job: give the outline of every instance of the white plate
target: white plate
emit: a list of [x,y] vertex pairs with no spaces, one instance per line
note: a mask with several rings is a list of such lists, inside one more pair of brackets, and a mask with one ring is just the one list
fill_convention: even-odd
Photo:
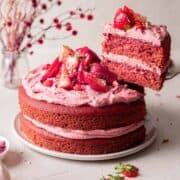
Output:
[[39,146],[31,143],[30,141],[26,139],[19,129],[19,120],[18,115],[17,115],[14,122],[14,129],[17,136],[21,141],[23,143],[33,150],[34,150],[40,153],[51,156],[64,159],[76,160],[85,161],[94,161],[107,160],[114,159],[127,156],[135,153],[144,149],[152,144],[156,138],[157,134],[157,130],[155,126],[153,125],[151,120],[149,119],[147,119],[145,124],[146,130],[146,136],[145,141],[141,144],[135,147],[122,151],[114,153],[105,154],[93,155],[81,155],[77,154],[63,153],[46,149]]

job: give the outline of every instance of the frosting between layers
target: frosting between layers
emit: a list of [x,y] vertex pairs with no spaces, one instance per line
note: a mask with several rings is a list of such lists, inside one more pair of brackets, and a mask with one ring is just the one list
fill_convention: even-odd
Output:
[[66,138],[73,139],[85,139],[104,138],[109,138],[118,137],[129,133],[136,130],[137,129],[144,125],[144,121],[139,121],[141,122],[134,123],[128,126],[117,128],[106,130],[101,130],[103,129],[85,131],[81,130],[76,130],[66,129],[58,127],[52,126],[45,124],[39,122],[25,115],[24,114],[25,119],[29,121],[34,125],[39,128],[43,129],[50,133]]
[[104,28],[104,33],[112,34],[116,34],[120,36],[131,38],[143,40],[147,42],[153,43],[152,44],[157,46],[161,46],[161,43],[167,35],[168,34],[166,26],[160,25],[150,25],[145,29],[143,31],[134,26],[126,31],[115,28],[114,28],[112,24],[106,24]]
[[142,60],[141,59],[131,58],[127,56],[123,55],[116,54],[110,53],[103,53],[103,57],[114,62],[121,63],[125,63],[129,65],[130,66],[140,68],[144,70],[146,70],[154,72],[159,75],[163,74],[166,70],[169,65],[169,64],[168,62],[166,67],[165,65],[163,68],[156,67],[158,66],[151,65],[151,66],[146,63]]
[[45,102],[51,103],[58,104],[66,106],[76,106],[89,105],[95,107],[100,107],[113,104],[122,102],[125,103],[129,103],[135,101],[139,99],[143,96],[142,94],[135,90],[129,89],[124,85],[119,85],[115,87],[109,87],[109,90],[106,92],[98,92],[92,89],[87,85],[84,85],[84,90],[80,91],[72,90],[66,90],[62,88],[57,88],[58,84],[58,80],[55,78],[50,78],[52,79],[54,83],[52,87],[47,87],[42,84],[40,80],[46,71],[43,68],[43,66],[40,66],[32,71],[23,79],[22,84],[28,96],[35,99],[40,100],[47,101]]

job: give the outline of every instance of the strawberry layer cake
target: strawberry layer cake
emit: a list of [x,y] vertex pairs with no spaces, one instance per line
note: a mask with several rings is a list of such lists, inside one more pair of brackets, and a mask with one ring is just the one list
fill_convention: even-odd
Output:
[[109,71],[108,68],[100,64],[100,60],[96,54],[87,47],[80,48],[75,51],[68,47],[64,46],[59,57],[56,58],[52,64],[43,65],[33,70],[25,77],[19,90],[19,95],[20,113],[19,117],[20,121],[20,130],[29,141],[44,148],[60,152],[78,154],[102,154],[116,152],[132,147],[141,143],[145,137],[145,130],[144,123],[146,113],[143,88],[135,85],[124,83],[118,83],[116,75]]
[[102,44],[103,54],[104,59],[102,63],[107,66],[109,70],[117,74],[119,80],[123,80],[129,82],[135,83],[141,86],[149,87],[155,90],[159,90],[161,89],[170,60],[169,61],[170,53],[170,36],[165,25],[153,25],[144,17],[126,6],[123,8],[119,8],[116,13],[112,24],[106,24],[103,32],[104,40]]

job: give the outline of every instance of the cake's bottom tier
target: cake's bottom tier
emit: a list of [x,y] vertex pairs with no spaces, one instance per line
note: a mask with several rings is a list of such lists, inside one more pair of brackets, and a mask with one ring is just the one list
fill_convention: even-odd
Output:
[[81,140],[64,138],[50,133],[33,125],[32,123],[24,118],[20,117],[20,129],[27,139],[31,141],[33,143],[47,149],[54,150],[60,152],[78,154],[103,154],[117,152],[133,147],[139,144],[144,141],[145,137],[145,127],[143,126],[139,128],[132,132],[122,136],[111,138],[95,139],[91,139]]
[[155,90],[160,90],[162,86],[163,82],[165,78],[166,72],[162,73],[164,74],[158,75],[157,73],[135,67],[130,66],[124,63],[119,63],[113,62],[109,60],[104,59],[102,62],[102,64],[103,64],[109,68],[109,70],[117,74],[119,80],[123,80],[129,82],[142,86],[151,88]]

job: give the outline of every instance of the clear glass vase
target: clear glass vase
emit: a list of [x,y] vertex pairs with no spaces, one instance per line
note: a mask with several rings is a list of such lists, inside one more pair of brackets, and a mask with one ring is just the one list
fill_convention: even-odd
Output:
[[1,72],[1,83],[4,87],[14,89],[18,88],[21,83],[21,81],[24,76],[28,71],[29,70],[29,66],[27,56],[25,53],[21,54],[17,51],[3,51],[2,63]]

